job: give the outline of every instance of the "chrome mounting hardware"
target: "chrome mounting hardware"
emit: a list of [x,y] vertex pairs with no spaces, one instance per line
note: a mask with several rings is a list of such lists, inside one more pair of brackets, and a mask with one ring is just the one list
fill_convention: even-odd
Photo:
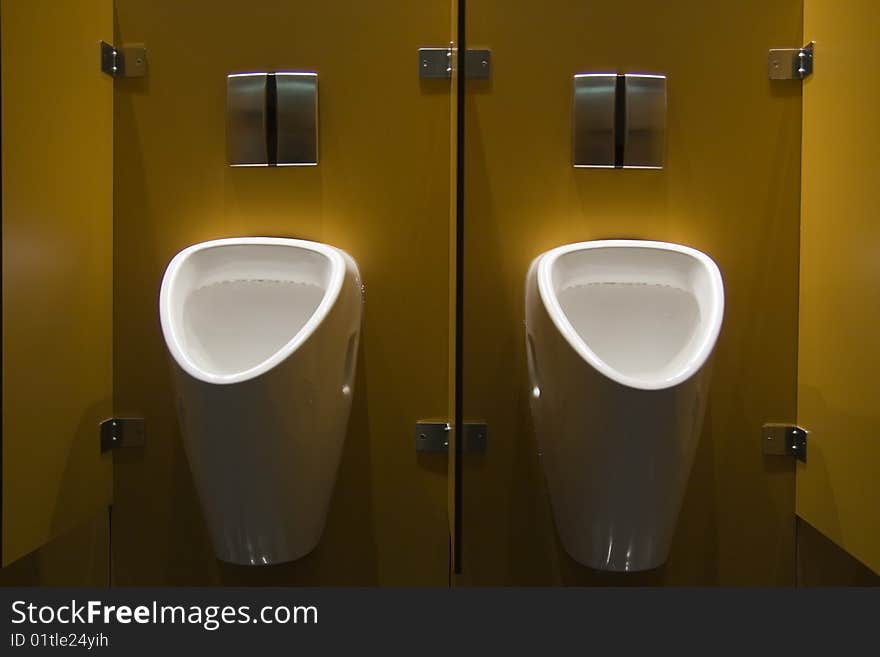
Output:
[[102,453],[114,448],[125,447],[140,447],[145,445],[145,423],[143,418],[111,418],[100,423],[100,448]]
[[768,57],[768,75],[771,80],[802,80],[810,76],[813,71],[813,66],[815,42],[811,42],[802,48],[796,49],[770,49]]
[[[451,47],[445,48],[420,48],[418,52],[419,58],[419,78],[424,79],[451,79],[454,68],[455,50]],[[490,78],[491,68],[491,50],[467,50],[465,57],[465,71],[467,78],[472,79],[484,80]]]
[[102,72],[114,78],[123,77],[143,77],[146,73],[146,48],[142,45],[126,46],[118,49],[102,40],[100,44],[101,54],[101,68]]
[[[449,435],[452,430],[451,424],[447,422],[417,422],[415,432],[415,444],[417,452],[428,453],[447,453],[449,449]],[[486,423],[465,423],[464,428],[463,445],[465,453],[481,454],[486,453],[488,432]]]
[[762,428],[763,454],[774,455],[793,456],[802,462],[806,462],[807,452],[807,441],[808,431],[798,426],[780,423],[767,423]]

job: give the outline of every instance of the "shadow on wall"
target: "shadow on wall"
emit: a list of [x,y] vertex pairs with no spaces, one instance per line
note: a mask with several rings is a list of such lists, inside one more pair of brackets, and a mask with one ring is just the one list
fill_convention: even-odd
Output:
[[797,518],[797,586],[802,587],[829,586],[880,586],[880,576],[855,559],[805,521]]
[[74,529],[60,535],[38,550],[29,554],[0,570],[0,586],[8,587],[60,586],[67,587],[107,587],[109,583],[109,531],[108,512],[104,510]]
[[[880,586],[880,576],[857,560],[807,521],[797,517],[797,586]],[[800,407],[809,409],[810,416],[823,419],[823,435],[829,437],[828,428],[849,427],[847,438],[854,453],[870,453],[869,443],[876,439],[876,430],[873,418],[843,412],[830,406],[820,390],[811,386],[801,385],[798,390]],[[839,504],[836,498],[821,440],[808,441],[808,459],[811,482],[808,487],[812,492],[808,507],[822,506],[818,515],[827,526],[822,528],[830,535],[841,536],[844,532],[840,518]]]
[[[55,537],[45,548],[41,549],[24,559],[33,559],[35,555],[57,553],[59,544],[63,545],[67,541],[72,541],[81,549],[97,527],[96,520],[91,520],[75,527],[70,527],[71,518],[77,517],[70,506],[75,506],[81,497],[84,487],[81,479],[86,468],[81,464],[90,462],[99,446],[99,426],[105,420],[113,416],[112,398],[104,398],[85,409],[76,428],[74,439],[67,454],[65,470],[61,477],[55,500],[55,505],[52,521],[51,535]],[[112,480],[103,478],[97,482],[93,482],[103,505],[109,491],[103,486],[112,486]],[[83,574],[83,564],[71,563],[74,573],[69,574],[75,581],[78,571]],[[112,462],[113,456],[112,452],[106,452],[101,457]],[[101,516],[106,525],[107,510],[101,510],[97,515]],[[98,546],[92,545],[86,550],[88,554],[93,555]],[[88,567],[94,561],[90,558],[83,563]],[[109,465],[102,460],[102,467]],[[54,546],[55,553],[48,546]],[[109,529],[106,534],[109,541]],[[106,572],[101,576],[106,578]]]

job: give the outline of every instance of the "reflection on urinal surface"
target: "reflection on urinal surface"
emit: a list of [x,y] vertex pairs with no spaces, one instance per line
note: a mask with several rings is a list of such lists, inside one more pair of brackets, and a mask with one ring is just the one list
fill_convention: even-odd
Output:
[[362,313],[362,287],[356,262],[343,251],[324,244],[283,238],[238,238],[211,241],[188,247],[172,259],[163,278],[159,301],[162,330],[172,359],[174,387],[184,444],[216,554],[223,561],[240,564],[272,564],[298,559],[314,549],[321,537],[335,481],[350,412]]
[[709,381],[710,359],[721,327],[724,303],[723,283],[717,266],[707,255],[690,248],[670,243],[629,240],[605,240],[567,245],[546,252],[532,262],[526,282],[526,344],[531,408],[557,529],[564,548],[578,562],[600,570],[629,571],[652,569],[666,561],[702,426]]

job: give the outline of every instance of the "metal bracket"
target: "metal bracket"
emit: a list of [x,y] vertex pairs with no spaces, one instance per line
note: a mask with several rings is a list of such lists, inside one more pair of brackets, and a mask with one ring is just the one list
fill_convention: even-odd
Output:
[[[447,453],[449,446],[449,434],[452,429],[451,424],[447,422],[417,422],[415,432],[415,444],[417,452],[430,453]],[[465,423],[464,428],[464,453],[482,454],[486,452],[488,433],[488,429],[486,423]]]
[[100,447],[102,453],[114,448],[125,447],[139,447],[145,444],[145,424],[143,418],[112,418],[101,422],[100,427]]
[[806,462],[807,452],[807,441],[808,431],[798,426],[779,423],[769,423],[762,426],[762,432],[763,454],[793,456],[802,462]]
[[101,40],[101,68],[102,72],[114,78],[123,77],[143,77],[146,73],[146,48],[142,45],[126,46],[118,49]]
[[[453,70],[454,54],[453,48],[420,48],[418,52],[419,56],[419,78],[424,79],[451,79]],[[465,56],[465,74],[468,79],[489,79],[491,71],[491,50],[467,50]]]
[[815,42],[811,42],[801,49],[770,49],[768,59],[768,72],[770,80],[802,80],[810,76],[813,71],[814,50]]

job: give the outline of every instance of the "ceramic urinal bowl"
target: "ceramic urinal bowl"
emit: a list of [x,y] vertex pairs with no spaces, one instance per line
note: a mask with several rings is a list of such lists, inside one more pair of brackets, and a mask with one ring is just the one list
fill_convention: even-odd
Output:
[[709,361],[721,327],[724,302],[723,282],[717,266],[707,255],[687,247],[663,242],[615,240],[587,242],[562,246],[541,255],[531,264],[526,285],[526,348],[531,387],[530,402],[555,521],[564,549],[578,562],[600,570],[629,571],[650,569],[665,563],[701,431],[709,381]]
[[240,564],[271,564],[298,559],[312,550],[320,539],[336,477],[351,406],[362,311],[362,289],[357,265],[349,255],[328,245],[292,239],[240,238],[211,241],[191,246],[174,257],[166,271],[160,292],[160,317],[164,337],[171,356],[178,413],[186,452],[217,556],[224,561]]

